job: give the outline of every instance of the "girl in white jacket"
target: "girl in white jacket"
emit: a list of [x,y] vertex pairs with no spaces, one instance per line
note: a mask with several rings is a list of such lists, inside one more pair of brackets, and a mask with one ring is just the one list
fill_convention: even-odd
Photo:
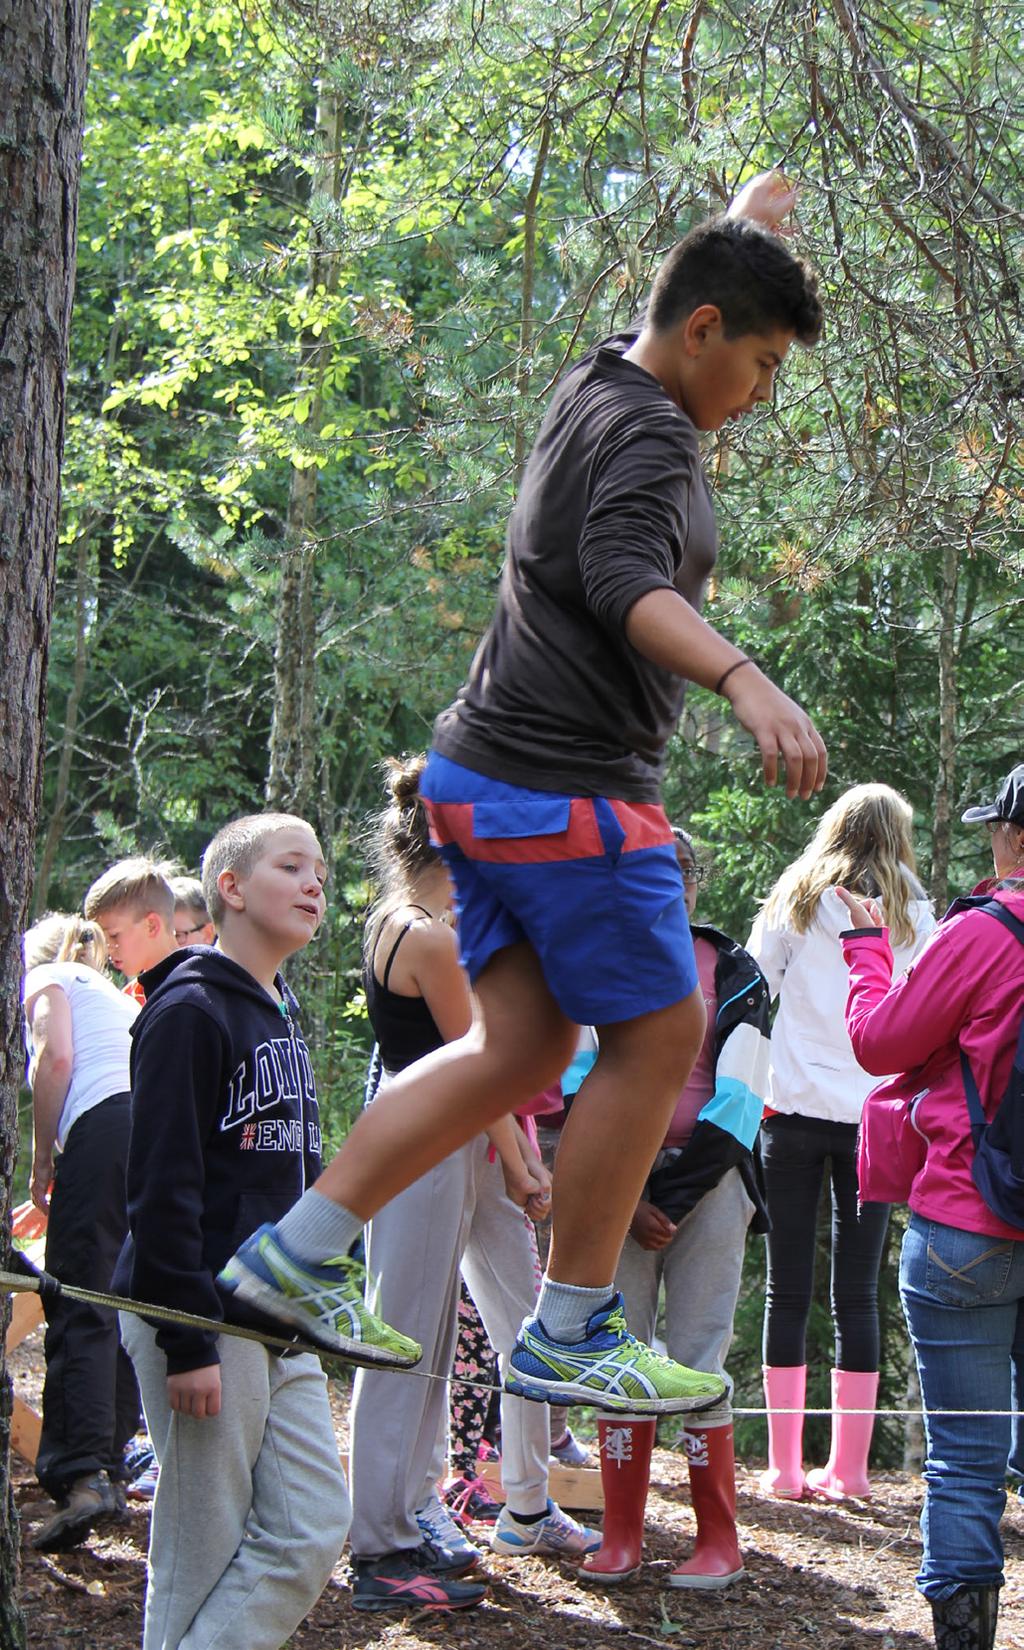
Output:
[[[769,1430],[769,1466],[760,1483],[773,1496],[798,1500],[807,1489],[835,1500],[868,1494],[867,1463],[878,1383],[879,1349],[877,1279],[888,1219],[887,1206],[857,1203],[856,1135],[864,1100],[877,1081],[858,1066],[844,1023],[848,978],[838,934],[849,926],[849,915],[833,889],[839,884],[880,901],[890,928],[898,971],[907,967],[935,925],[931,907],[915,875],[911,808],[904,798],[884,784],[866,784],[847,790],[824,814],[808,848],[779,878],[755,923],[746,947],[760,965],[779,1010],[772,1030],[768,1101],[760,1138],[770,1230],[764,1330],[764,1378]],[[836,1352],[832,1381],[832,1447],[826,1467],[802,1474],[802,1439],[806,1378],[806,1328],[812,1295],[817,1212],[826,1169],[832,1194],[831,1296]]]

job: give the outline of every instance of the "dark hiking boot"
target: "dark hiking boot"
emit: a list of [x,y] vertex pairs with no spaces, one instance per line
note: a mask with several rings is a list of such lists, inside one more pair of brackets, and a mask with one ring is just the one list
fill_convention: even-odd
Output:
[[46,1552],[66,1551],[81,1543],[95,1526],[122,1517],[123,1513],[115,1488],[105,1471],[101,1470],[75,1480],[55,1513],[31,1539],[30,1544],[33,1549]]
[[998,1587],[963,1587],[945,1600],[932,1602],[933,1621],[936,1650],[993,1650],[998,1607]]

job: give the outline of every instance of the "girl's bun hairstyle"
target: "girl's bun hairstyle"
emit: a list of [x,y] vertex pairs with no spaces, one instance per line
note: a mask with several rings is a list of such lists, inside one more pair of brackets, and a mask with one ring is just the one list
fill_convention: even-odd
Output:
[[386,801],[386,807],[369,821],[367,833],[369,870],[377,891],[366,932],[366,946],[371,951],[382,923],[395,908],[407,902],[416,876],[439,863],[439,856],[430,839],[429,825],[419,790],[420,782],[426,763],[426,755],[420,754],[398,758],[387,758],[381,763]]

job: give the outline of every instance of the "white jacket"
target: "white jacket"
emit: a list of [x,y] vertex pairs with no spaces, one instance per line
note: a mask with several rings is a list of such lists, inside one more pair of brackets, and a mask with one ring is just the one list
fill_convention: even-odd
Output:
[[[868,1075],[857,1063],[845,1025],[848,973],[838,935],[851,926],[849,911],[832,889],[824,891],[812,922],[803,934],[788,926],[769,926],[759,914],[745,947],[763,970],[771,997],[780,999],[771,1035],[768,1104],[773,1111],[847,1123],[858,1123],[866,1096],[878,1083],[878,1077]],[[894,948],[894,978],[907,968],[936,925],[930,902],[908,871],[913,892],[908,911],[916,934],[912,945]]]

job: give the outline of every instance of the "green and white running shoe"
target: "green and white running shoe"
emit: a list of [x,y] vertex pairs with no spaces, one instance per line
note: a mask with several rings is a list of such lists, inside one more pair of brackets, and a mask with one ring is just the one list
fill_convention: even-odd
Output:
[[724,1395],[725,1383],[719,1376],[695,1371],[653,1351],[629,1333],[625,1320],[622,1294],[616,1294],[606,1306],[589,1318],[585,1340],[568,1344],[550,1339],[539,1318],[525,1321],[512,1351],[504,1384],[505,1390],[517,1396],[558,1405],[587,1404],[602,1410],[648,1415],[699,1411],[714,1406]]
[[397,1332],[368,1310],[363,1299],[363,1267],[345,1256],[316,1263],[298,1260],[284,1247],[274,1225],[264,1224],[243,1243],[218,1275],[220,1285],[274,1320],[292,1327],[318,1348],[360,1365],[404,1369],[418,1364],[423,1352],[419,1344]]

